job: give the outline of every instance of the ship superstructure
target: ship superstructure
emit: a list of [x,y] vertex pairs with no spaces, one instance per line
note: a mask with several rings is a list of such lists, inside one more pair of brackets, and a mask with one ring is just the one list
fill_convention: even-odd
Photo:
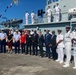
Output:
[[[40,30],[44,32],[44,30],[49,29],[51,32],[53,30],[58,31],[56,30],[60,28],[61,30],[62,28],[62,32],[65,33],[65,27],[68,26],[66,25],[71,26],[72,30],[75,26],[76,22],[76,3],[75,5],[76,1],[74,0],[46,0],[45,13],[43,16],[43,17],[40,23],[38,22],[34,23],[33,25],[31,24],[25,25],[24,23],[25,28],[28,29],[33,30],[31,29],[35,30],[38,29],[36,30]],[[55,5],[58,3],[61,10],[61,20],[58,22],[55,21],[55,10],[54,12],[55,8]],[[48,6],[50,6],[50,7],[52,10],[52,16],[53,14],[52,22],[48,23],[47,21],[47,17],[46,12]]]

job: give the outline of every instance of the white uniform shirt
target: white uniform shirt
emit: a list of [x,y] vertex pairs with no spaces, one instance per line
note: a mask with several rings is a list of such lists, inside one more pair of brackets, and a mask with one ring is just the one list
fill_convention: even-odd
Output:
[[0,39],[5,39],[7,35],[5,34],[7,33],[0,33]]
[[28,12],[25,14],[25,18],[28,19],[29,14]]
[[31,16],[33,19],[35,15],[32,11]]
[[74,35],[76,35],[76,31],[75,30],[71,33]]
[[71,42],[72,36],[71,32],[69,30],[66,34],[65,32],[64,40],[65,38],[65,42]]
[[[76,40],[76,31],[73,31],[72,34],[72,38],[75,38]],[[76,47],[76,41],[74,41],[73,44],[74,47]]]
[[49,9],[47,9],[47,16],[51,16],[52,11],[49,7]]
[[16,41],[20,39],[20,34],[15,34],[13,38],[14,38],[15,42]]
[[[56,43],[60,42],[59,41],[59,40],[63,40],[64,39],[63,34],[58,34],[56,39]],[[57,47],[64,47],[63,41],[60,43],[59,43]]]
[[55,12],[58,13],[60,12],[60,7],[58,6],[55,7]]
[[33,35],[34,33],[32,30],[30,34]]
[[[15,33],[17,32],[13,32],[13,35],[17,34]],[[19,35],[22,33],[18,32]]]

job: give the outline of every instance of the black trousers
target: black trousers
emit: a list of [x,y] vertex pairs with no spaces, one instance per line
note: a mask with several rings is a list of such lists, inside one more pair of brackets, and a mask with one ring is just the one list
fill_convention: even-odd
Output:
[[29,51],[31,56],[31,43],[27,43],[26,46],[26,53],[27,55]]
[[38,49],[37,48],[38,44],[36,43],[34,43],[32,44],[33,48],[33,55],[36,55],[37,57],[38,53]]
[[14,43],[15,49],[15,53],[20,53],[20,41],[18,41]]
[[51,48],[52,52],[52,56],[55,61],[57,58],[57,54],[56,49],[57,47],[56,46],[52,46]]
[[40,54],[41,57],[43,57],[43,45],[41,44],[39,44]]
[[25,43],[21,43],[21,53],[25,53]]
[[6,41],[5,40],[1,40],[0,43],[1,43],[0,47],[1,45],[1,53],[6,53]]
[[0,41],[0,54],[1,52],[1,39]]

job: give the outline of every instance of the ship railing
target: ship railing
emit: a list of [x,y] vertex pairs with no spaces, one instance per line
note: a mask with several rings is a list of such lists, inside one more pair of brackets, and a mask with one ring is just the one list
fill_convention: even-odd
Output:
[[[68,19],[68,12],[67,11],[60,13],[60,20],[59,21],[64,21],[65,20],[66,21],[70,20]],[[48,23],[47,15],[45,14],[42,17],[38,17],[38,22],[37,23]],[[51,22],[56,22],[55,16],[56,16],[54,12],[52,13],[52,16],[51,16]],[[63,15],[67,15],[67,16],[65,16],[65,19],[63,19],[64,17]],[[65,20],[66,19],[66,20]]]
[[[76,16],[75,15],[71,15],[67,12],[69,11],[63,11],[65,12],[61,12],[60,17],[59,23],[60,22],[70,21],[72,18],[76,18]],[[48,23],[48,21],[46,13],[42,16],[35,16],[34,20],[34,24],[43,23]],[[51,18],[51,22],[56,22],[55,16],[56,16],[54,12],[53,11]],[[31,17],[29,17],[28,20],[28,24],[31,24]],[[26,23],[25,19],[24,18],[24,23]]]

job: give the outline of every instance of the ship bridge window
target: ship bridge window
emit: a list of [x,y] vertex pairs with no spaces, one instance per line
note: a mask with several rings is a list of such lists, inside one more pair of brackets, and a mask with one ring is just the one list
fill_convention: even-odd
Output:
[[47,0],[47,4],[51,4],[49,3],[60,1],[58,0]]
[[52,0],[53,2],[57,2],[59,0]]

